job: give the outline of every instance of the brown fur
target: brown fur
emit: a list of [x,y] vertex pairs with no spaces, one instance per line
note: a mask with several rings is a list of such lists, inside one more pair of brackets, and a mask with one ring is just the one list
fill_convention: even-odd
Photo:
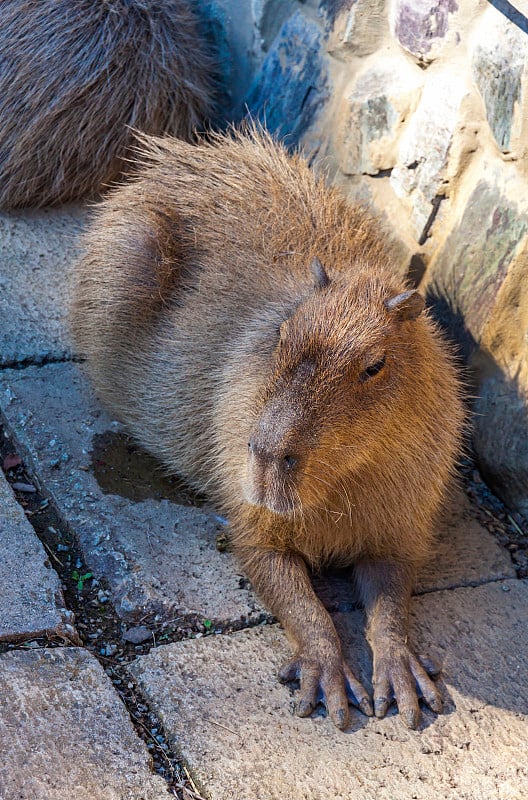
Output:
[[[100,396],[146,448],[201,491],[206,491],[230,517],[236,552],[262,597],[283,622],[298,651],[319,650],[321,664],[330,657],[321,643],[330,640],[339,648],[327,618],[307,586],[304,564],[356,563],[365,604],[372,607],[371,627],[385,643],[403,621],[414,571],[431,553],[433,526],[458,449],[462,415],[457,379],[445,346],[432,321],[418,310],[406,316],[384,304],[407,288],[393,272],[385,235],[363,209],[349,206],[339,192],[315,177],[300,156],[291,157],[267,137],[254,131],[192,146],[169,139],[144,139],[144,165],[135,181],[113,193],[97,212],[79,269],[72,320],[76,345],[85,356]],[[316,256],[328,272],[329,286],[318,287],[310,266]],[[365,370],[384,361],[384,367],[367,379]],[[340,727],[347,713],[330,708]],[[380,600],[384,585],[395,587],[390,597]],[[414,725],[414,705],[407,715]]]
[[65,202],[96,191],[119,175],[132,136],[131,127],[155,134],[166,132],[189,140],[195,128],[202,125],[211,109],[211,61],[197,30],[196,21],[187,0],[38,0],[4,0],[1,7],[0,55],[0,206],[11,207]]

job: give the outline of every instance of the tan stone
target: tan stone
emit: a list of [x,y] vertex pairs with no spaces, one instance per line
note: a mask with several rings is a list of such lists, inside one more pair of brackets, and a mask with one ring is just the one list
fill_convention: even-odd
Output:
[[386,11],[386,0],[357,0],[353,4],[346,3],[345,7],[337,17],[330,35],[327,47],[328,52],[335,57],[347,61],[364,57],[376,51],[381,44],[388,31],[388,21]]

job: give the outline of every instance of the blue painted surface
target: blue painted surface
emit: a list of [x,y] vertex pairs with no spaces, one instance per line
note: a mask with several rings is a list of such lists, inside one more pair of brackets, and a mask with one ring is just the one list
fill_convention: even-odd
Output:
[[257,119],[271,132],[284,141],[288,147],[295,148],[299,143],[301,136],[311,125],[329,96],[327,67],[324,61],[323,33],[316,24],[297,10],[283,25],[249,91],[246,101],[248,112],[253,118]]

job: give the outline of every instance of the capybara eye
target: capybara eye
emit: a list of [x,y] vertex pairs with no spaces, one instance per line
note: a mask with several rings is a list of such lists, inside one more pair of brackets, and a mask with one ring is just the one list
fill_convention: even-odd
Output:
[[365,381],[379,373],[385,365],[385,355],[382,359],[368,367],[360,375],[360,381],[364,382]]

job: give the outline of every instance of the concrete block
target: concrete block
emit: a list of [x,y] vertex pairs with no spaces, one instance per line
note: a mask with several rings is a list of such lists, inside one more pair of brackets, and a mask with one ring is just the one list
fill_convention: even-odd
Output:
[[58,575],[51,567],[45,550],[16,500],[1,470],[0,473],[0,641],[13,641],[47,635],[74,639],[76,635],[73,626],[73,615],[66,608]]
[[[145,457],[137,473],[126,463],[127,445],[118,433],[120,427],[107,416],[92,394],[87,382],[76,365],[69,363],[0,373],[0,406],[40,477],[78,537],[87,563],[97,576],[107,580],[117,612],[126,620],[135,621],[158,614],[165,620],[182,616],[241,624],[257,620],[263,613],[254,596],[247,588],[231,554],[218,552],[215,538],[221,527],[213,509],[181,505],[189,499],[174,483],[162,481],[160,464]],[[101,451],[100,437],[110,442],[107,451]]]
[[0,212],[0,366],[26,361],[41,362],[45,360],[63,358],[71,352],[66,323],[71,267],[79,252],[78,238],[83,228],[89,212],[81,206],[65,206],[61,208]]
[[[370,719],[353,710],[350,728],[344,733],[337,731],[328,719],[317,713],[309,720],[292,715],[292,690],[277,683],[276,671],[289,652],[284,633],[276,626],[267,626],[227,636],[217,636],[161,647],[138,659],[129,667],[201,784],[214,800],[242,797],[246,800],[373,800],[461,800],[522,800],[528,794],[528,693],[528,628],[526,624],[528,585],[518,580],[430,594],[413,601],[413,636],[421,652],[428,652],[443,664],[446,713],[437,717],[425,711],[420,731],[408,731],[396,714],[382,720]],[[370,668],[358,613],[335,616],[351,666],[368,682]]]
[[9,652],[0,657],[0,800],[134,800],[166,800],[168,787],[162,778],[150,773],[148,749],[137,736],[130,720],[111,683],[96,660],[85,651],[77,648],[57,648]]

